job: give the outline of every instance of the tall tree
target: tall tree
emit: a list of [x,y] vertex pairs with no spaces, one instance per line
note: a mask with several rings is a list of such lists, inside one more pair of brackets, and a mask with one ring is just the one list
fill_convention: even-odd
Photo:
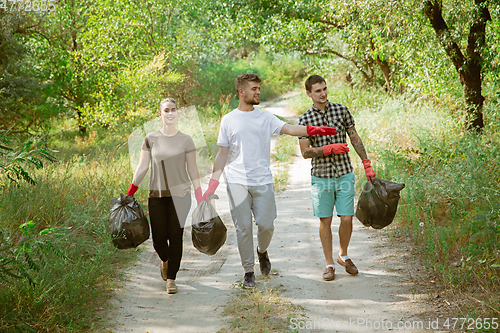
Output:
[[36,18],[29,13],[20,13],[16,11],[5,11],[0,8],[0,130],[9,129],[14,132],[26,132],[38,125],[40,119],[46,118],[54,114],[55,106],[48,98],[50,91],[50,84],[46,83],[47,78],[42,76],[34,69],[37,65],[32,62],[32,53],[26,41],[31,33],[38,26]]
[[[128,88],[138,89],[137,99],[140,100],[142,89],[140,78],[149,81],[149,76],[157,74],[150,71],[143,71],[142,76],[136,73],[149,64],[147,60],[153,60],[164,48],[159,47],[154,26],[162,19],[150,17],[151,11],[156,9],[151,1],[141,2],[102,0],[88,0],[81,2],[61,0],[49,14],[44,18],[42,28],[36,31],[33,46],[37,51],[38,58],[44,71],[50,76],[55,87],[57,87],[56,94],[75,115],[81,132],[85,132],[88,124],[93,122],[108,127],[117,117],[124,116],[126,111],[124,95],[129,95]],[[168,22],[172,7],[167,3],[161,8]],[[124,70],[129,77],[120,75]],[[133,77],[135,82],[128,81]]]
[[81,132],[85,132],[88,125],[110,126],[131,112],[145,112],[155,106],[159,99],[166,91],[171,92],[171,86],[180,86],[184,76],[177,69],[190,67],[193,55],[203,47],[198,42],[204,37],[192,27],[203,21],[192,19],[201,15],[202,9],[197,0],[189,0],[181,2],[170,0],[165,1],[153,0],[87,0],[78,2],[67,0],[60,0],[49,13],[40,19],[39,27],[31,36],[31,47],[36,55],[40,71],[47,76],[55,89],[53,97],[61,101],[69,113],[74,114]]
[[470,117],[467,123],[467,128],[479,131],[484,127],[483,115],[483,111],[484,98],[482,94],[482,81],[483,53],[486,46],[486,30],[487,22],[491,20],[490,12],[488,6],[491,2],[487,0],[473,0],[473,5],[470,11],[470,19],[468,37],[465,52],[463,52],[460,43],[454,36],[452,30],[446,22],[443,16],[443,0],[425,0],[423,3],[424,12],[435,31],[437,38],[451,60],[459,76],[464,92],[467,112]]

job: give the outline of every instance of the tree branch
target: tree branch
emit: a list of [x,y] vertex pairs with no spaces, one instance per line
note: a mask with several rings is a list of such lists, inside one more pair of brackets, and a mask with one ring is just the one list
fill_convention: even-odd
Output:
[[326,20],[319,20],[315,22],[318,22],[326,25],[330,28],[335,28],[341,30],[347,27],[346,26],[345,24],[339,24],[339,23]]
[[309,50],[305,50],[306,54],[310,54],[312,55],[317,54],[330,53],[348,61],[352,62],[356,68],[360,71],[367,82],[371,82],[372,80],[370,76],[360,67],[357,61],[353,58],[342,54],[336,51],[332,50],[321,50],[317,51]]
[[453,41],[448,27],[442,15],[442,0],[425,0],[424,3],[424,13],[429,19],[431,24],[435,31],[439,41],[452,61],[457,71],[459,73],[461,68],[465,62],[465,58],[458,44],[454,41]]
[[480,56],[481,48],[485,45],[486,25],[488,21],[491,21],[491,17],[490,13],[488,9],[485,5],[487,2],[487,0],[475,0],[475,3],[479,10],[479,17],[475,17],[471,26],[468,39],[467,54],[467,58],[470,59],[474,57]]
[[36,32],[36,30],[34,30],[32,31],[31,29],[40,27],[41,23],[41,21],[38,22],[32,25],[24,27],[20,26],[17,27],[14,31],[14,33],[24,34],[28,34]]
[[155,45],[156,43],[154,37],[154,28],[153,21],[154,23],[153,15],[149,6],[146,6],[147,9],[150,17],[149,38],[150,36],[151,44],[151,45]]

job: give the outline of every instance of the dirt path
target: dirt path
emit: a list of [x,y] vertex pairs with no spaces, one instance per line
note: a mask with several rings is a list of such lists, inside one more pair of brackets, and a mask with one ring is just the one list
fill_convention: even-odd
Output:
[[[273,267],[279,273],[266,282],[257,282],[259,288],[278,287],[286,289],[284,296],[293,303],[304,307],[305,316],[301,317],[302,323],[292,318],[290,325],[300,332],[388,332],[391,324],[393,330],[398,330],[398,323],[406,325],[404,332],[427,332],[428,319],[433,317],[426,311],[425,300],[428,296],[417,292],[410,279],[405,259],[408,255],[400,250],[389,247],[384,240],[383,232],[365,228],[355,219],[349,254],[361,272],[356,276],[350,276],[337,264],[337,278],[331,282],[322,281],[321,277],[324,267],[324,259],[318,234],[319,220],[313,216],[310,189],[310,161],[296,156],[290,170],[290,185],[287,190],[277,196],[278,217],[276,221],[274,238],[268,250]],[[115,325],[110,328],[113,332],[161,333],[166,332],[215,332],[226,325],[222,315],[223,308],[243,274],[237,247],[234,227],[230,217],[225,186],[223,182],[216,193],[221,197],[217,204],[217,209],[228,229],[227,242],[217,254],[211,257],[201,254],[192,246],[189,226],[185,228],[183,259],[177,281],[179,292],[173,296],[167,294],[159,273],[159,260],[153,249],[151,240],[146,242],[140,256],[140,260],[128,274],[128,279],[123,288],[117,291],[117,303],[119,310],[116,314]],[[288,101],[282,100],[268,106],[267,110],[284,117],[292,116],[284,109]],[[338,218],[334,218],[334,249],[338,252]],[[414,329],[421,321],[425,328]]]

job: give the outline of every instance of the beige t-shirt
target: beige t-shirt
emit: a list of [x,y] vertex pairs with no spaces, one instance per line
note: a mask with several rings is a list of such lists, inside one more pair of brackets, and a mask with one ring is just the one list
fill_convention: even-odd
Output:
[[150,151],[151,162],[150,184],[149,197],[166,197],[177,196],[184,197],[190,190],[190,181],[186,167],[186,154],[196,150],[194,142],[190,136],[179,131],[174,136],[165,136],[160,130],[152,133],[147,134],[142,145],[143,150]]

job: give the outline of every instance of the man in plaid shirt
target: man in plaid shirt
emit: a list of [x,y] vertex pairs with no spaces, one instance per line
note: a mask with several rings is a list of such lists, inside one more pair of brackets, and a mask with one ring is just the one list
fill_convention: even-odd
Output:
[[336,128],[338,134],[321,136],[317,135],[299,136],[299,142],[301,151],[304,158],[312,158],[311,180],[312,190],[313,214],[320,219],[319,233],[326,261],[326,268],[323,274],[324,281],[332,281],[335,277],[335,267],[333,258],[331,225],[334,206],[340,219],[339,236],[340,250],[336,261],[344,267],[347,273],[354,275],[359,272],[347,253],[352,231],[352,221],[354,214],[355,177],[348,152],[349,150],[346,140],[346,134],[349,135],[351,143],[362,161],[368,181],[375,175],[361,139],[355,129],[354,119],[346,106],[328,101],[326,80],[318,75],[312,75],[305,82],[306,92],[313,102],[313,106],[299,118],[299,125],[308,126],[328,126]]

